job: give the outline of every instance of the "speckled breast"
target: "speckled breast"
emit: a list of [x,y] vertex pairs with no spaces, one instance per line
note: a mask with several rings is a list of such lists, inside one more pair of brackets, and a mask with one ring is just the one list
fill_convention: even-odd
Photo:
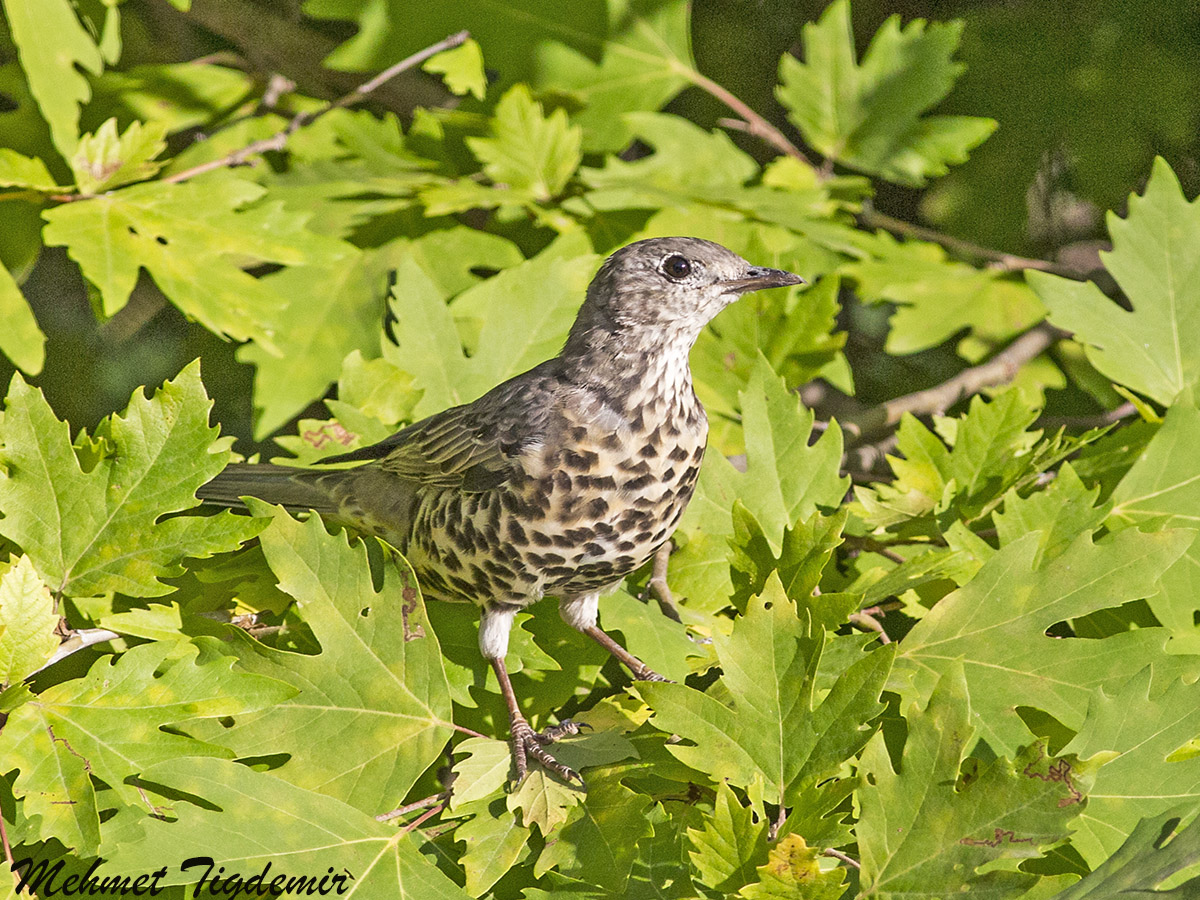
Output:
[[555,447],[539,448],[523,460],[522,473],[496,489],[470,494],[449,490],[427,493],[418,509],[408,555],[427,593],[437,598],[483,603],[490,600],[526,606],[547,594],[562,596],[603,590],[644,563],[672,535],[693,493],[705,449],[707,426],[698,404],[685,415],[658,421],[656,427],[604,432],[575,423]]

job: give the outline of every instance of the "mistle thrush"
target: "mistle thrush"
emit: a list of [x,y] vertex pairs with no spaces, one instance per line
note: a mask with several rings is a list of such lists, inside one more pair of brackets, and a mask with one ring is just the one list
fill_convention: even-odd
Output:
[[597,624],[598,598],[651,557],[671,537],[694,490],[707,439],[707,417],[693,390],[688,356],[700,332],[716,314],[744,292],[802,283],[802,279],[785,271],[754,266],[718,244],[694,238],[672,237],[638,241],[614,253],[597,271],[560,355],[495,387],[479,399],[420,420],[379,443],[325,461],[363,461],[365,465],[339,470],[314,471],[267,464],[234,464],[198,492],[202,499],[233,505],[246,494],[298,510],[315,510],[329,519],[384,538],[409,559],[428,598],[477,602],[482,608],[478,645],[495,670],[509,713],[517,778],[525,776],[528,756],[565,779],[582,780],[544,748],[555,734],[536,734],[519,709],[504,662],[514,614],[546,595],[558,596],[563,620],[604,646],[640,680],[662,680],[660,676],[610,638]]

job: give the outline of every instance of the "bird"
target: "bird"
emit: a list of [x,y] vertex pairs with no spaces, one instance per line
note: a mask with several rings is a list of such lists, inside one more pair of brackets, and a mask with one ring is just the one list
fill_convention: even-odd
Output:
[[360,463],[354,467],[326,470],[271,464],[233,463],[196,493],[202,501],[236,507],[249,495],[296,511],[313,510],[333,523],[382,538],[402,554],[413,568],[424,595],[435,600],[472,601],[481,607],[478,647],[495,672],[507,708],[516,781],[523,782],[531,759],[566,782],[584,783],[580,775],[546,749],[559,737],[579,731],[570,720],[536,733],[521,711],[504,662],[515,614],[547,595],[558,598],[561,618],[614,655],[637,680],[666,680],[599,628],[598,601],[670,540],[694,491],[707,444],[708,418],[693,388],[688,354],[703,329],[721,310],[746,292],[805,283],[788,271],[756,266],[717,243],[693,237],[660,237],[636,241],[614,252],[598,267],[560,354],[496,386],[477,399],[419,420],[376,444],[324,459],[322,463]]

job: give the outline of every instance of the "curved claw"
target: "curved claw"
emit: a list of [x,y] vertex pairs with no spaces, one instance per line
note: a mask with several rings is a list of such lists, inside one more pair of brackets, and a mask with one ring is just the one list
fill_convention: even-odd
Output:
[[[580,787],[586,789],[586,785],[580,774],[570,767],[560,762],[544,749],[542,744],[551,742],[553,737],[546,739],[544,735],[535,733],[523,718],[512,722],[513,753],[518,785],[526,778],[529,756],[543,767],[567,783],[578,782]],[[577,729],[568,733],[577,733]]]

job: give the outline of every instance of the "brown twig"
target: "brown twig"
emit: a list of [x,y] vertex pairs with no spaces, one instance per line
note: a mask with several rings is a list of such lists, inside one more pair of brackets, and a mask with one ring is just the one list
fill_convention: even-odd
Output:
[[1075,268],[1044,260],[1020,256],[999,251],[948,235],[929,228],[892,217],[874,210],[865,210],[857,216],[860,226],[878,228],[897,235],[936,243],[957,255],[978,260],[985,260],[1006,271],[1020,271],[1031,269],[1049,272],[1076,280],[1084,280],[1086,276]]
[[408,833],[416,829],[422,824],[429,819],[443,811],[446,807],[448,801],[444,801],[423,814],[411,823],[404,826],[401,830],[402,833]]
[[832,848],[828,848],[823,851],[823,855],[837,859],[856,869],[861,869],[860,863],[842,852]]
[[786,808],[781,801],[775,819],[769,824],[768,833],[768,842],[774,842],[776,839],[781,828],[786,820]]
[[786,155],[811,165],[806,156],[775,126],[726,88],[706,77],[697,71],[692,71],[687,73],[693,84],[727,106],[732,111],[743,120],[738,128],[760,138]]
[[878,442],[848,448],[844,453],[841,467],[843,474],[849,474],[856,483],[867,483],[878,480],[875,474],[881,474],[887,466],[886,456],[896,449],[898,439],[896,433],[891,433]]
[[861,437],[874,435],[897,424],[905,413],[917,415],[943,412],[959,400],[978,393],[987,387],[1004,384],[1012,380],[1021,367],[1059,340],[1069,337],[1070,333],[1057,328],[1044,321],[1019,336],[1007,347],[986,362],[964,370],[939,385],[896,398],[869,410],[847,429]]
[[438,804],[449,799],[449,791],[443,791],[437,794],[419,800],[375,817],[378,822],[387,822],[414,811]]
[[891,639],[887,634],[882,624],[874,616],[883,612],[877,607],[873,607],[851,614],[848,618],[848,623],[863,630],[877,633],[881,643],[886,644],[891,643]]
[[4,857],[10,869],[14,864],[14,860],[4,821],[2,816],[0,816],[0,842],[3,846]]
[[488,739],[488,736],[461,725],[452,722],[448,723],[453,730],[466,734],[472,737]]
[[1061,427],[1087,429],[1114,424],[1124,419],[1138,414],[1134,403],[1128,401],[1113,409],[1093,416],[1066,417],[1062,416],[1045,416],[1040,418],[1036,424],[1043,427],[1056,428]]
[[869,536],[861,535],[843,535],[843,543],[855,554],[864,551],[878,554],[898,564],[908,561],[903,556],[885,544]]
[[341,97],[327,104],[314,112],[303,112],[294,116],[283,129],[270,137],[253,142],[220,158],[180,171],[160,180],[166,183],[178,183],[212,170],[246,164],[251,156],[270,151],[283,149],[291,135],[301,128],[314,122],[331,111],[349,106],[360,101],[389,80],[402,73],[419,65],[436,54],[461,45],[470,37],[469,32],[461,31],[415,53],[385,70]]

